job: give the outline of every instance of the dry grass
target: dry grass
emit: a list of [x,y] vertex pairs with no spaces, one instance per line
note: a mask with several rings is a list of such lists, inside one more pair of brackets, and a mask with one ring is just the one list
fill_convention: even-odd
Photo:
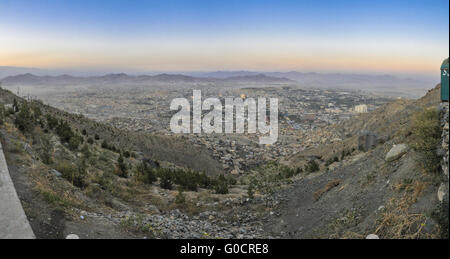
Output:
[[438,238],[437,234],[432,234],[423,232],[427,219],[426,215],[422,213],[410,213],[410,208],[417,200],[427,185],[427,183],[419,181],[408,183],[401,183],[394,186],[395,190],[404,192],[400,198],[393,198],[387,203],[385,211],[377,223],[378,226],[374,232],[382,238],[397,239],[407,239],[430,238]]
[[48,203],[56,206],[62,208],[83,207],[81,201],[75,198],[69,187],[68,189],[63,186],[59,186],[52,182],[48,174],[48,168],[44,166],[32,166],[30,170],[30,176],[33,182],[33,190],[40,194],[43,199]]
[[315,201],[319,200],[321,196],[329,191],[340,184],[340,181],[338,180],[334,180],[329,182],[321,189],[320,189],[313,194],[313,197]]

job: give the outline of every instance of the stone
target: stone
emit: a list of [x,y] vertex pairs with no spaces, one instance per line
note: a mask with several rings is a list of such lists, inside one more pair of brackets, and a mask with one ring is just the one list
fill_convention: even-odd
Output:
[[62,174],[58,171],[54,169],[52,169],[51,168],[50,173],[56,176],[57,177],[62,177]]
[[391,149],[386,155],[385,160],[386,161],[388,162],[393,161],[399,158],[407,152],[408,148],[409,147],[405,144],[397,144],[399,145],[394,145]]
[[80,239],[78,235],[74,234],[70,234],[66,236],[66,239]]
[[379,239],[378,235],[374,234],[370,234],[365,238],[368,239]]
[[445,194],[445,184],[443,183],[442,182],[438,190],[437,195],[439,201],[442,202],[444,200]]

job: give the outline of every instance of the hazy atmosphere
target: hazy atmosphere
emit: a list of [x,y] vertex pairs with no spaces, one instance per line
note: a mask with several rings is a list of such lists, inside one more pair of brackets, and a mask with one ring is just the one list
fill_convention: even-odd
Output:
[[140,1],[45,1],[1,0],[0,7],[0,66],[9,66],[79,70],[96,70],[104,72],[197,71],[236,70],[324,72],[381,73],[433,76],[443,56],[448,56],[449,30],[448,1],[374,1],[369,5],[364,1]]
[[94,0],[0,0],[0,239],[148,239],[165,239],[156,245],[139,245],[149,256],[158,251],[165,255],[278,255],[281,251],[303,256],[306,245],[289,243],[287,239],[449,239],[449,0],[272,0],[163,0],[144,1]]

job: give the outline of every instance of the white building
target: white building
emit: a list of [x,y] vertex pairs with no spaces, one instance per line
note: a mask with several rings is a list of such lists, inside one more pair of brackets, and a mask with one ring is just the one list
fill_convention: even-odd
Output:
[[367,110],[367,105],[363,104],[359,105],[357,105],[354,107],[354,111],[357,113],[367,113],[368,109]]

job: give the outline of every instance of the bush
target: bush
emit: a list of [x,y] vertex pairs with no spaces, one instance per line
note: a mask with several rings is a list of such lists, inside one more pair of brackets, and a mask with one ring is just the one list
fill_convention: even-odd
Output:
[[99,140],[100,138],[98,134],[95,134],[95,138],[94,136],[95,140]]
[[421,156],[420,162],[423,168],[428,172],[438,172],[440,168],[440,159],[437,153],[437,148],[441,139],[441,129],[440,125],[439,112],[434,108],[430,108],[418,113],[413,116],[412,125],[412,141],[411,145],[413,149],[419,152]]
[[228,182],[224,175],[219,175],[221,176],[217,177],[216,182],[214,189],[217,195],[218,194],[228,194],[229,190],[228,189]]
[[160,179],[160,186],[161,188],[171,190],[173,187],[173,185],[169,175],[165,174],[163,174]]
[[20,110],[16,116],[15,120],[15,124],[18,129],[24,133],[30,133],[32,130],[34,126],[34,120],[30,110],[29,106],[25,101],[20,109]]
[[58,124],[58,119],[55,118],[49,114],[46,115],[47,124],[49,128],[50,129],[54,129]]
[[104,140],[101,145],[102,148],[105,149],[109,149],[109,146],[107,142],[105,141],[107,140]]
[[178,193],[175,198],[175,203],[181,205],[186,203],[186,199],[184,193],[183,195],[183,190],[179,190]]
[[80,164],[81,165],[77,167],[77,166],[67,161],[62,161],[64,162],[61,162],[57,165],[56,170],[60,172],[62,175],[62,177],[70,182],[75,186],[76,186],[80,188],[84,188],[85,187],[86,167],[84,163]]
[[3,125],[6,114],[4,113],[6,113],[4,105],[0,105],[0,125]]
[[69,149],[74,150],[78,149],[79,145],[83,143],[83,137],[80,136],[74,132],[69,124],[65,121],[61,120],[57,127],[56,128],[56,134],[60,137],[61,141],[68,144],[69,148]]
[[136,170],[137,176],[139,181],[144,183],[147,184],[151,184],[157,180],[156,174],[155,173],[151,167],[144,161],[143,161],[137,166]]
[[319,171],[319,166],[315,160],[310,160],[305,166],[305,171],[312,173],[315,172]]
[[87,143],[91,145],[94,144],[94,140],[90,137],[87,139]]
[[121,153],[117,161],[118,163],[118,175],[121,177],[126,178],[127,176],[127,165],[126,165],[123,157]]
[[49,137],[45,136],[44,135],[41,139],[40,157],[41,157],[43,163],[48,165],[52,163],[52,152],[53,148],[50,140]]

